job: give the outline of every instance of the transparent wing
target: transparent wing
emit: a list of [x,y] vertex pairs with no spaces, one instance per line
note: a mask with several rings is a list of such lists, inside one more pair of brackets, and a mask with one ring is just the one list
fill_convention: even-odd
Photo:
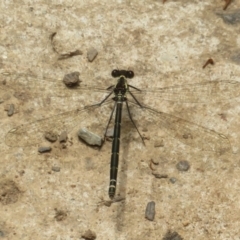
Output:
[[1,82],[5,83],[0,85],[0,91],[5,92],[11,89],[15,91],[15,97],[22,97],[24,101],[26,98],[30,98],[43,97],[44,94],[48,93],[56,97],[71,97],[77,94],[82,91],[106,92],[110,92],[106,89],[95,86],[88,86],[84,83],[80,83],[79,86],[72,88],[67,88],[62,80],[57,79],[45,78],[41,78],[37,76],[24,74],[8,73],[0,73]]
[[138,91],[136,90],[130,90],[137,97],[139,95],[144,95],[148,98],[160,98],[164,100],[179,102],[197,103],[204,102],[219,102],[240,96],[240,82],[234,81],[211,81],[195,84],[190,84],[177,86],[173,86],[159,89],[150,89]]
[[212,151],[217,152],[221,154],[232,150],[231,145],[227,137],[221,134],[209,129],[193,123],[178,117],[163,112],[159,112],[146,106],[142,108],[138,107],[138,112],[142,110],[144,115],[148,117],[156,130],[161,129],[167,132],[171,136],[177,139],[183,143],[192,147],[200,149],[206,151]]
[[[52,132],[60,134],[63,130],[70,132],[75,126],[80,126],[83,120],[87,118],[94,118],[94,114],[92,112],[96,109],[101,109],[102,107],[97,107],[83,108],[72,111],[65,112],[48,118],[38,120],[31,123],[20,125],[14,128],[7,133],[5,137],[5,142],[8,146],[15,147],[21,147],[33,145],[40,143],[44,140],[44,136],[46,132]],[[98,119],[102,118],[98,115]],[[110,102],[108,101],[105,105],[106,105]],[[105,124],[105,121],[102,123]]]

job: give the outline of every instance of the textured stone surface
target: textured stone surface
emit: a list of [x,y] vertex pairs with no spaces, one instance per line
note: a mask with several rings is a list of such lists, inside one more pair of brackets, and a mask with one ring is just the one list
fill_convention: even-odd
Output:
[[[0,85],[0,98],[5,101],[0,106],[0,120],[1,179],[13,181],[22,193],[16,202],[1,207],[0,229],[6,239],[16,240],[25,239],[46,240],[65,239],[79,239],[88,228],[96,233],[98,239],[147,239],[151,240],[162,239],[169,230],[176,232],[184,239],[233,239],[239,236],[239,199],[240,172],[239,163],[240,137],[239,130],[240,98],[218,103],[179,103],[177,95],[174,102],[163,100],[151,93],[137,99],[153,108],[223,134],[228,137],[235,154],[224,152],[220,155],[214,152],[205,152],[180,142],[178,137],[165,131],[164,124],[145,111],[141,113],[135,106],[131,106],[131,112],[141,133],[146,137],[145,147],[129,118],[125,107],[123,113],[117,192],[125,201],[113,202],[110,207],[100,204],[100,199],[108,200],[109,169],[111,154],[111,142],[106,141],[100,150],[82,144],[77,137],[77,131],[82,125],[103,137],[111,111],[111,103],[98,109],[92,109],[79,116],[77,110],[74,119],[68,117],[70,112],[101,101],[106,95],[98,88],[105,89],[117,82],[111,76],[112,69],[132,69],[136,75],[128,83],[143,90],[218,80],[232,80],[239,81],[240,72],[238,55],[240,43],[238,30],[239,24],[226,24],[218,13],[226,14],[240,8],[239,1],[232,1],[227,10],[222,12],[224,1],[168,0],[163,5],[161,1],[112,1],[107,0],[87,1],[42,1],[2,1],[0,8],[0,72],[11,72],[7,78],[0,75],[0,82],[7,80],[4,86]],[[64,129],[69,133],[65,148],[60,147],[58,142],[52,144],[52,152],[45,154],[38,154],[38,147],[47,143],[42,135],[43,129],[39,129],[36,135],[38,142],[27,142],[23,147],[8,147],[3,137],[11,129],[22,124],[29,124],[25,128],[39,125],[35,120],[57,116],[54,120],[45,123],[50,130],[62,121],[61,112],[68,112],[64,115],[67,119],[57,131],[58,136]],[[81,73],[81,86],[85,87],[84,92],[67,91],[62,81],[64,75],[76,71]],[[168,179],[157,179],[152,174],[149,164],[151,158],[160,159],[156,170],[178,180],[172,185]],[[53,50],[49,36],[56,31],[54,47],[61,53],[69,53],[79,49],[83,54],[58,61],[59,55]],[[146,204],[150,201],[156,201],[156,214],[153,222],[146,221],[144,214]],[[176,164],[183,159],[192,164],[188,172],[179,172],[176,168]],[[87,58],[87,50],[92,47],[98,50],[98,55],[91,64]],[[18,111],[9,118],[3,108],[8,104],[13,104]],[[56,221],[56,208],[66,213],[60,221]],[[211,57],[215,63],[202,69],[203,64]],[[164,146],[154,147],[155,143],[163,138]],[[59,166],[62,170],[56,173],[52,171],[52,166]],[[86,91],[90,85],[98,89],[97,92]],[[191,141],[192,136],[186,131],[185,140]],[[187,96],[187,92],[183,92],[181,96]]]

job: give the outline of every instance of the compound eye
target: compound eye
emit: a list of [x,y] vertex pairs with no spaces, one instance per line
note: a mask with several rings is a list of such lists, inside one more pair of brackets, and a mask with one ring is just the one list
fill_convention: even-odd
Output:
[[117,78],[115,77],[119,77],[119,70],[114,69],[111,74],[113,76],[111,77]]
[[127,71],[127,78],[133,78],[134,76],[134,72],[132,71]]

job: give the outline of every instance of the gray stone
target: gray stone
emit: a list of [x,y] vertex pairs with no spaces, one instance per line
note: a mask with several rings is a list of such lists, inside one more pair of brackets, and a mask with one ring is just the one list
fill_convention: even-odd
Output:
[[64,84],[68,87],[73,87],[78,86],[81,81],[80,81],[79,77],[80,73],[78,72],[71,72],[73,73],[66,74],[63,79]]
[[101,137],[97,135],[85,128],[81,128],[79,132],[78,133],[78,137],[90,145],[101,146],[102,144],[102,139]]
[[87,57],[89,62],[92,62],[96,57],[98,55],[98,51],[94,48],[90,48],[89,50],[88,48]]
[[148,203],[145,211],[145,218],[151,221],[153,221],[155,216],[155,203],[156,202],[152,201]]
[[39,147],[38,150],[39,153],[42,153],[49,152],[53,149],[50,147]]

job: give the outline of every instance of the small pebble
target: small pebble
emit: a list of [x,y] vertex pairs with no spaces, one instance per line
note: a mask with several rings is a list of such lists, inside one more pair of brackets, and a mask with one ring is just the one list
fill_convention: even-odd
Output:
[[56,166],[53,166],[52,169],[52,171],[56,172],[60,172],[60,167]]
[[235,11],[231,13],[224,14],[220,13],[217,13],[217,15],[221,17],[225,23],[234,25],[235,24],[239,24],[240,22],[240,10],[236,10],[238,11]]
[[14,104],[10,104],[8,112],[8,116],[12,116],[14,113],[14,108],[15,110]]
[[162,240],[183,240],[183,238],[176,232],[175,231],[173,232],[169,230],[165,235]]
[[68,87],[73,87],[78,86],[81,81],[80,81],[79,77],[80,73],[78,72],[73,72],[69,74],[66,74],[63,79],[64,84]]
[[152,201],[148,203],[145,211],[145,218],[151,221],[153,221],[155,216],[155,203],[156,202]]
[[42,153],[49,152],[53,149],[50,147],[39,147],[38,150],[39,153]]
[[168,178],[168,175],[166,174],[161,174],[156,172],[152,172],[152,173],[155,177],[160,179],[161,178]]
[[59,137],[59,142],[62,143],[67,141],[68,135],[67,137],[67,133],[68,132],[65,131],[61,132],[61,133]]
[[46,132],[44,136],[46,140],[50,141],[51,142],[55,142],[56,141],[58,137],[56,133],[52,132]]
[[172,177],[168,180],[173,184],[178,180],[176,178]]
[[177,163],[176,168],[180,171],[188,171],[190,167],[190,166],[188,161],[181,161]]
[[101,146],[102,144],[102,139],[101,137],[97,135],[85,128],[81,128],[79,132],[78,133],[78,137],[83,140],[90,145],[97,146]]
[[96,239],[96,233],[92,231],[90,229],[88,230],[83,234],[82,235],[81,237],[87,240],[92,240]]
[[98,55],[98,51],[94,48],[90,48],[89,50],[88,48],[87,57],[89,62],[92,62],[96,57]]

